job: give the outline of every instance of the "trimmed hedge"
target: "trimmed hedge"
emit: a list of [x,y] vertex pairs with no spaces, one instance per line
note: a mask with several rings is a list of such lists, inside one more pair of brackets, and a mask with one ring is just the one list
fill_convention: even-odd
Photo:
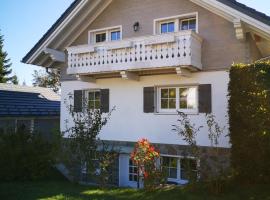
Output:
[[234,171],[239,180],[251,182],[257,182],[261,183],[270,182],[270,62],[260,62],[248,65],[240,64],[233,65],[230,71],[229,96],[229,114],[230,138],[232,146],[231,153],[231,163]]

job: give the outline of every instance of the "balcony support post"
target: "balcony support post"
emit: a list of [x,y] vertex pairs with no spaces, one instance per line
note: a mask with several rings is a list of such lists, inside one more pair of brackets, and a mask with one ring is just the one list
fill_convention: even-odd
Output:
[[121,71],[120,74],[123,79],[130,80],[139,81],[139,76],[138,75],[131,72],[125,71]]
[[177,75],[185,77],[191,77],[191,72],[187,69],[185,69],[181,67],[176,67],[176,71]]
[[96,79],[93,77],[82,75],[76,75],[77,80],[80,81],[85,82],[96,83]]

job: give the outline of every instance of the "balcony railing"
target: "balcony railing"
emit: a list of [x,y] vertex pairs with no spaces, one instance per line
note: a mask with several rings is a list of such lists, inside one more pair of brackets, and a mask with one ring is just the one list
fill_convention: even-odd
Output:
[[108,72],[114,72],[126,70],[134,70],[151,69],[169,67],[180,67],[182,66],[196,69],[197,70],[202,68],[201,59],[201,52],[202,40],[194,31],[183,31],[179,32],[166,34],[132,38],[119,41],[107,42],[91,45],[87,45],[75,46],[67,48],[68,54],[68,67],[67,74],[92,74]]

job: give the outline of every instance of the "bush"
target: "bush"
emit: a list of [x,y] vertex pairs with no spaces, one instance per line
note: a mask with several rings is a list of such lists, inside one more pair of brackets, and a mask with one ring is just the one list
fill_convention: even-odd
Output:
[[270,182],[270,62],[260,62],[248,65],[239,64],[232,66],[230,72],[229,95],[229,114],[230,136],[232,147],[231,163],[235,173],[239,180],[242,180],[250,182]]
[[24,129],[20,128],[17,132],[12,131],[8,131],[7,133],[0,132],[0,180],[8,181],[19,180],[34,180],[44,178],[48,175],[55,160],[55,156],[59,146],[60,137],[54,137],[50,142],[44,139],[41,134],[37,133],[30,133]]

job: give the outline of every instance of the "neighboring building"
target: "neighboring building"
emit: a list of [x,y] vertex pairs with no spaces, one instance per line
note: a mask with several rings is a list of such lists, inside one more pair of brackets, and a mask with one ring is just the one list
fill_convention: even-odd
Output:
[[60,120],[60,96],[56,94],[51,90],[46,88],[34,87],[21,86],[8,84],[4,84],[0,83],[0,129],[7,131],[15,130],[24,126],[28,130],[34,132],[36,131],[43,134],[44,136],[48,137],[55,131],[59,130]]
[[[135,142],[141,138],[147,138],[158,146],[163,156],[162,163],[168,170],[170,182],[186,183],[185,170],[182,163],[185,155],[186,144],[178,135],[172,132],[172,125],[177,123],[177,110],[187,113],[189,118],[196,124],[205,126],[198,132],[197,140],[206,157],[211,154],[211,150],[206,128],[205,113],[213,112],[221,126],[225,126],[228,134],[227,100],[229,76],[228,71],[232,63],[249,63],[270,55],[270,17],[233,0],[84,0],[76,0],[66,11],[23,59],[24,63],[42,66],[48,68],[52,67],[61,69],[61,129],[65,130],[65,120],[71,118],[64,102],[70,92],[74,95],[74,104],[79,111],[82,107],[82,96],[87,97],[91,108],[109,112],[114,106],[116,107],[107,126],[102,130],[101,139],[119,144],[122,151],[119,156],[116,182],[120,186],[136,186],[136,168],[130,160],[129,156]],[[220,147],[220,159],[228,160],[230,146],[228,137],[224,136],[221,140]],[[190,154],[190,160],[194,167],[204,167],[203,160],[196,162]]]

